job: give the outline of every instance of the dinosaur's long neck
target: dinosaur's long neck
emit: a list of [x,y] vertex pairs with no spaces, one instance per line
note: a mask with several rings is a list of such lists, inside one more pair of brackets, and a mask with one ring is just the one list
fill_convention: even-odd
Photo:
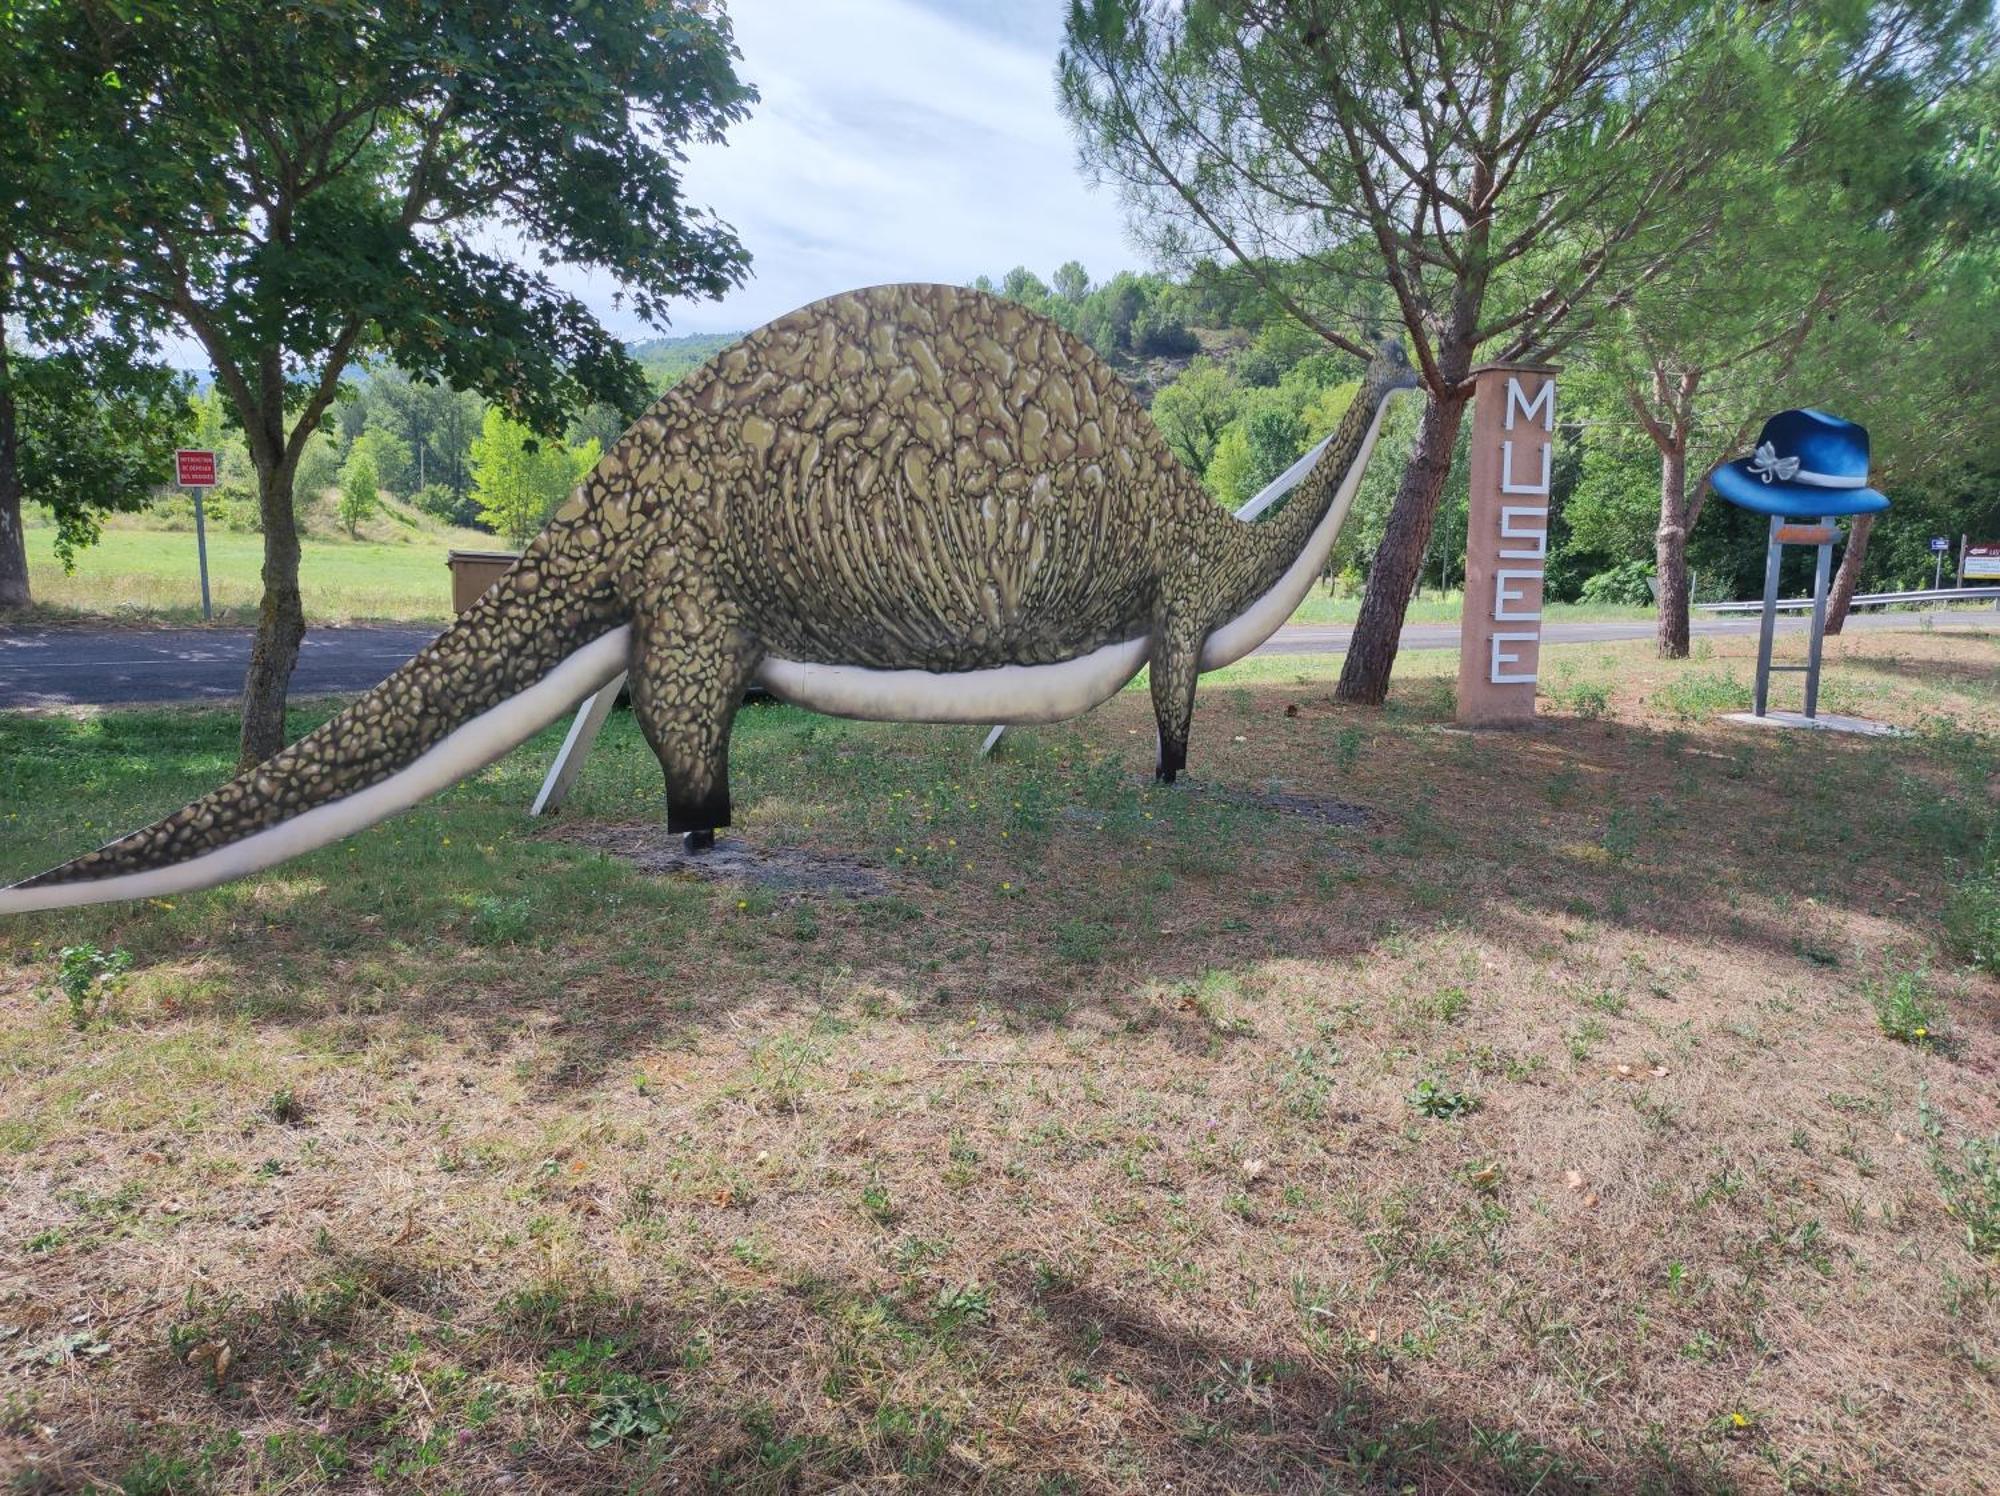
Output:
[[1229,597],[1218,600],[1217,623],[1203,652],[1203,669],[1215,669],[1255,649],[1294,612],[1325,565],[1378,437],[1389,397],[1408,386],[1379,378],[1372,372],[1305,474],[1278,498],[1282,506],[1270,519],[1244,518],[1228,520],[1228,546],[1241,548],[1243,563],[1223,570],[1247,580]]

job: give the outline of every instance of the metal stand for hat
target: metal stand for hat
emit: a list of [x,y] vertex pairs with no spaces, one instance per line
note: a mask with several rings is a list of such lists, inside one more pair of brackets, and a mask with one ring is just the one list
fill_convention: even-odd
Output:
[[[1775,671],[1806,674],[1803,716],[1809,720],[1817,717],[1817,702],[1831,564],[1831,550],[1839,531],[1833,520],[1824,518],[1810,525],[1773,516],[1770,525],[1755,693],[1754,716],[1767,716],[1770,674]],[[1807,664],[1774,666],[1772,660],[1782,551],[1787,542],[1812,544],[1818,550]]]

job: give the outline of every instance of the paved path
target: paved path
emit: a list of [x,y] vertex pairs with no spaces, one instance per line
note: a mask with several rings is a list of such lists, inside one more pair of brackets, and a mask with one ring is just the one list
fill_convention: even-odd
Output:
[[[251,632],[228,629],[89,630],[67,629],[0,631],[0,708],[181,702],[226,702],[239,697],[250,654]],[[375,685],[435,636],[435,628],[369,628],[309,629],[292,682],[294,694],[359,692]]]
[[[0,709],[231,700],[239,693],[249,654],[249,632],[215,629],[109,630],[51,629],[0,632]],[[420,628],[356,627],[314,629],[307,634],[291,687],[295,694],[360,692],[377,683],[431,639],[436,631]],[[1548,643],[1611,642],[1652,637],[1651,621],[1551,622],[1543,635]],[[1352,632],[1348,626],[1286,626],[1263,647],[1263,653],[1340,653]],[[1401,641],[1404,649],[1451,649],[1459,642],[1455,623],[1419,623],[1406,626]],[[1755,634],[1755,617],[1696,617],[1693,628],[1700,635]],[[1933,614],[1938,628],[2000,628],[2000,613],[1980,611]],[[1911,614],[1853,614],[1849,629],[1917,628]],[[1805,628],[1804,617],[1780,618],[1786,631]]]
[[[1555,644],[1598,643],[1654,638],[1655,626],[1651,619],[1640,621],[1554,622],[1543,625],[1543,642]],[[1353,629],[1347,625],[1301,625],[1284,627],[1261,648],[1260,653],[1339,653],[1345,650]],[[1402,649],[1457,649],[1460,637],[1459,623],[1407,623],[1400,636]],[[1694,636],[1757,635],[1760,621],[1756,614],[1721,616],[1696,614],[1690,624]],[[1845,627],[1855,631],[1888,628],[1916,629],[1922,627],[1917,615],[1906,612],[1870,612],[1851,613]],[[1934,627],[2000,629],[2000,612],[1988,609],[1973,611],[1938,611],[1928,614]],[[1780,614],[1777,627],[1781,633],[1806,630],[1809,614]]]

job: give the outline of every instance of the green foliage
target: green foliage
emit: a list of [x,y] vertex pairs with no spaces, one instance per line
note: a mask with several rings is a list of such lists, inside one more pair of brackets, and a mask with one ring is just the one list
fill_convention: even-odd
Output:
[[[744,116],[754,94],[734,76],[727,20],[694,6],[618,0],[586,7],[514,0],[471,29],[439,25],[427,11],[330,5],[274,9],[258,4],[136,8],[110,31],[68,6],[27,11],[10,30],[16,65],[31,84],[12,119],[40,256],[89,276],[115,305],[195,288],[202,310],[189,327],[231,376],[255,370],[281,327],[285,353],[309,367],[331,352],[338,368],[369,345],[389,350],[412,375],[484,390],[545,431],[586,391],[631,404],[640,396],[638,369],[575,296],[480,236],[438,231],[506,201],[516,221],[556,258],[615,274],[641,317],[658,317],[678,297],[720,293],[741,280],[747,258],[727,228],[687,208],[676,187],[682,142],[715,135]],[[259,230],[275,210],[285,213],[289,233],[276,253]],[[300,159],[327,163],[311,173],[290,168]]]
[[1871,985],[1870,1000],[1883,1033],[1893,1039],[1919,1048],[1932,1049],[1944,1047],[1948,1041],[1946,1011],[1942,999],[1932,988],[1927,973],[1921,970],[1906,970],[1897,973],[1885,983]]
[[350,444],[348,458],[349,463],[358,455],[365,455],[374,470],[378,487],[392,493],[409,493],[415,486],[415,463],[409,443],[385,425],[370,423]]
[[1257,387],[1274,387],[1305,358],[1326,351],[1324,340],[1290,316],[1280,314],[1263,323],[1252,346],[1238,359],[1237,370],[1244,383]]
[[430,483],[410,495],[410,503],[421,512],[445,523],[455,525],[469,525],[476,514],[476,505],[468,497],[463,498],[442,483]]
[[133,961],[130,953],[120,948],[106,952],[93,943],[86,942],[62,947],[58,953],[52,992],[65,1000],[72,1025],[79,1030],[86,1030],[123,989]]
[[351,537],[357,536],[359,525],[374,515],[379,505],[378,479],[376,465],[370,450],[357,442],[342,468],[338,509],[339,518]]
[[739,334],[696,334],[646,340],[634,345],[630,351],[644,371],[648,385],[655,395],[661,394],[737,340]]
[[1673,714],[1678,721],[1685,723],[1702,721],[1726,711],[1744,709],[1749,703],[1749,689],[1733,676],[1723,672],[1694,671],[1671,681],[1653,695],[1654,704]]
[[1158,391],[1150,411],[1168,445],[1195,475],[1206,474],[1222,434],[1235,419],[1241,404],[1241,387],[1227,369],[1212,360],[1196,359],[1179,377]]
[[625,1348],[618,1341],[585,1338],[551,1352],[545,1359],[540,1383],[544,1397],[576,1406],[588,1419],[585,1446],[594,1449],[625,1441],[644,1442],[670,1429],[680,1411],[663,1390],[636,1374],[613,1366]]
[[[217,0],[202,5],[16,6],[6,10],[8,118],[0,149],[13,249],[34,285],[75,287],[89,319],[124,319],[145,332],[170,324],[202,344],[260,475],[267,549],[263,637],[297,636],[297,547],[290,544],[292,459],[326,414],[351,362],[386,353],[416,381],[479,391],[538,432],[557,433],[572,410],[599,399],[636,414],[649,393],[640,367],[553,269],[562,263],[611,276],[632,312],[655,323],[686,296],[718,296],[743,281],[749,258],[729,227],[688,203],[680,179],[687,143],[719,140],[756,97],[738,78],[727,14],[695,0],[504,0],[474,8],[344,3],[271,6],[256,0]],[[262,671],[243,696],[244,760],[251,763],[281,745],[286,676]]]
[[1643,606],[1651,600],[1651,590],[1648,584],[1654,574],[1654,567],[1649,561],[1634,558],[1586,578],[1581,589],[1581,600],[1590,604],[1618,606]]
[[1434,1119],[1453,1120],[1468,1116],[1478,1108],[1477,1099],[1461,1091],[1450,1089],[1429,1077],[1419,1081],[1409,1099],[1411,1106],[1424,1116]]
[[[143,359],[143,347],[109,334],[73,336],[47,351],[29,355],[10,345],[0,369],[0,410],[11,402],[17,440],[16,465],[22,498],[49,508],[58,525],[56,552],[66,572],[73,572],[79,551],[97,542],[104,514],[140,510],[173,479],[172,454],[193,429],[192,382],[184,375]],[[29,318],[30,335],[61,339],[66,328],[46,318]]]
[[481,520],[518,547],[526,543],[545,523],[548,516],[601,456],[594,439],[575,452],[559,441],[537,440],[531,431],[495,406],[487,409],[480,435],[471,446],[474,490]]
[[294,475],[295,503],[302,506],[317,500],[340,481],[341,459],[334,437],[317,429],[308,436]]
[[1188,357],[1200,352],[1200,342],[1177,317],[1154,306],[1148,306],[1140,311],[1134,320],[1131,332],[1132,350],[1143,355],[1163,357]]

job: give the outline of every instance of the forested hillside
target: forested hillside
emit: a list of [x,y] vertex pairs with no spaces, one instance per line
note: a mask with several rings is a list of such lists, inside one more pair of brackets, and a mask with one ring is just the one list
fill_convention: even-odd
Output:
[[[1250,497],[1334,427],[1355,388],[1360,368],[1280,309],[1247,276],[1204,261],[1186,279],[1122,272],[1098,285],[1073,261],[1045,281],[1023,266],[975,283],[1044,312],[1083,337],[1139,391],[1175,452],[1231,508]],[[1845,373],[1844,357],[1855,338],[1830,317],[1821,337],[1805,345],[1782,384],[1738,379],[1705,415],[1708,430],[1749,423],[1786,406],[1820,404],[1858,419],[1874,418],[1875,472],[1895,503],[1875,527],[1862,578],[1864,588],[1928,587],[1932,578],[1931,535],[2000,539],[2000,445],[1991,422],[1971,422],[1950,450],[1940,451],[1929,430],[1939,384],[1948,387],[1991,351],[1993,329],[1974,320],[1951,337],[1929,339],[1924,365],[1901,370],[1907,384],[1893,404]],[[1618,383],[1622,329],[1612,323],[1570,355],[1561,383],[1561,427],[1554,473],[1549,600],[1644,604],[1649,601],[1661,476],[1660,455]],[[1763,521],[1725,504],[1704,505],[1689,542],[1699,598],[1746,597],[1762,589]],[[1351,588],[1363,580],[1415,433],[1416,402],[1396,406],[1332,563],[1330,580]],[[1424,585],[1452,586],[1463,575],[1467,432],[1463,431],[1423,571]],[[1810,556],[1801,551],[1787,558],[1786,586],[1805,588]],[[1904,420],[1881,426],[1883,407]],[[1742,453],[1718,447],[1715,460]],[[1352,318],[1364,326],[1371,306]]]

